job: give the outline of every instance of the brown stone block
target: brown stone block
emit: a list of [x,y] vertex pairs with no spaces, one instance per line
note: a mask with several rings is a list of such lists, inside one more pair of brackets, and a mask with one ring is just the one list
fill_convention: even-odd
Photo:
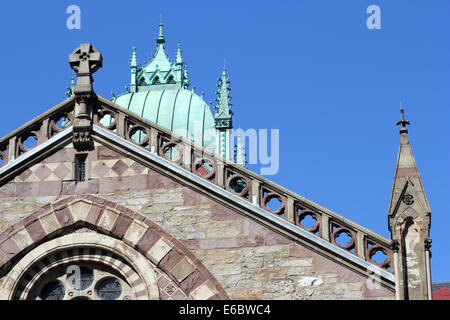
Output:
[[160,294],[160,300],[168,300],[170,297],[161,287]]
[[0,233],[0,243],[4,242],[6,240],[11,237],[11,236],[14,232],[16,230],[13,225],[7,228],[7,229]]
[[71,195],[75,194],[76,182],[74,181],[62,181],[62,187],[61,194],[64,195]]
[[117,177],[105,178],[99,179],[99,193],[121,192],[135,190],[143,190],[147,189],[147,176],[132,176],[128,177],[127,176],[123,177]]
[[111,230],[112,234],[120,239],[122,239],[125,234],[130,226],[133,220],[126,216],[120,215],[116,221],[115,224]]
[[42,207],[41,208],[25,218],[25,225],[27,225],[37,219],[43,214],[48,212],[52,210],[52,205],[50,204],[48,204]]
[[188,294],[200,285],[206,281],[206,279],[204,275],[197,269],[192,273],[185,279],[180,283],[180,287]]
[[254,221],[249,218],[247,218],[242,220],[242,235],[248,235],[252,236],[257,235],[265,235],[272,231],[271,230],[264,226]]
[[26,169],[26,170],[20,173],[17,177],[18,179],[22,181],[26,181],[29,176],[33,174],[33,173],[30,169]]
[[56,209],[62,207],[71,202],[76,199],[75,198],[74,196],[68,196],[52,204],[53,209]]
[[183,196],[183,201],[184,199],[183,205],[188,206],[193,206],[198,205],[209,204],[213,202],[210,199],[203,195],[187,187],[185,187],[182,192]]
[[9,259],[0,251],[0,267],[7,263]]
[[165,275],[162,275],[158,281],[158,287],[161,288],[165,288],[170,281],[169,281]]
[[87,216],[86,222],[93,225],[96,225],[101,214],[102,210],[103,209],[97,206],[91,206],[91,207]]
[[54,163],[69,162],[73,162],[74,160],[75,155],[76,151],[74,148],[62,148],[54,153],[43,160],[41,161],[44,163]]
[[221,296],[217,293],[218,294],[216,294],[211,297],[207,299],[209,300],[222,300]]
[[60,195],[62,190],[62,182],[60,181],[42,181],[40,182],[39,183],[39,189],[38,196],[45,196]]
[[361,275],[357,273],[342,266],[338,265],[338,267],[334,270],[338,270],[339,272],[339,279],[343,282],[365,282],[367,279]]
[[294,257],[306,257],[319,256],[310,250],[296,243],[292,242],[289,246],[289,256]]
[[217,247],[217,239],[201,239],[199,240],[185,240],[182,242],[188,249],[195,250],[201,249],[203,250],[212,249],[216,249]]
[[26,226],[26,230],[27,230],[33,242],[37,242],[41,240],[42,238],[46,236],[46,233],[41,224],[39,220],[37,220],[32,223]]
[[27,196],[31,197],[35,197],[39,195],[39,187],[40,183],[38,182],[17,182],[16,185],[16,190],[15,195],[19,197],[27,197]]
[[144,234],[138,242],[136,246],[138,250],[139,250],[144,253],[148,252],[159,239],[160,237],[159,233],[154,230],[150,228],[144,233]]
[[181,187],[181,185],[177,182],[157,172],[150,169],[149,168],[149,173],[147,176],[147,180],[148,188],[151,189],[164,189]]
[[16,186],[14,182],[8,182],[0,187],[0,197],[13,197],[15,194],[16,190]]
[[211,200],[209,201],[212,203],[211,208],[211,219],[214,220],[240,220],[245,218],[241,215],[242,214],[237,213],[230,209],[225,207],[222,205],[215,203]]
[[217,239],[217,248],[230,248],[251,247],[260,246],[264,244],[264,237],[262,236],[242,236],[244,237],[239,237],[227,238]]
[[179,289],[171,296],[172,300],[182,300],[187,296]]
[[117,159],[124,158],[124,156],[117,152],[105,146],[99,146],[95,149],[97,149],[97,158],[98,160],[102,160]]
[[175,265],[171,271],[172,276],[179,282],[183,280],[190,274],[195,270],[195,267],[188,259],[184,258],[179,262]]
[[159,264],[159,268],[160,268],[167,272],[170,272],[177,263],[181,261],[181,259],[185,256],[176,248],[172,248],[168,254],[166,254]]
[[99,191],[99,181],[96,179],[89,179],[89,180],[75,183],[75,187],[74,194],[80,195],[81,194],[97,194]]
[[[215,288],[220,296],[220,299],[228,299],[229,297],[225,290],[224,290],[220,284],[216,284],[215,287]],[[215,281],[212,283],[216,282],[218,281]]]
[[265,237],[265,245],[277,245],[288,244],[292,242],[290,239],[278,233],[271,231],[269,231]]
[[12,239],[8,238],[7,240],[0,244],[0,251],[9,259],[13,258],[14,256],[20,252],[20,250],[16,244]]
[[66,227],[74,223],[74,222],[70,209],[67,207],[63,207],[63,208],[55,210],[55,215],[61,227]]
[[364,296],[367,297],[380,297],[395,296],[395,291],[392,291],[387,288],[382,286],[378,283],[373,282],[369,280],[369,287],[367,281],[364,282]]

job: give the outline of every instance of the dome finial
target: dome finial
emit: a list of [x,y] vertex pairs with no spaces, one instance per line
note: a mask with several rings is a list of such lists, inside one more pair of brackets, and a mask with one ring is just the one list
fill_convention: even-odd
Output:
[[156,42],[158,43],[156,44],[161,44],[165,43],[165,39],[163,35],[163,27],[162,18],[160,18],[159,29],[159,35]]

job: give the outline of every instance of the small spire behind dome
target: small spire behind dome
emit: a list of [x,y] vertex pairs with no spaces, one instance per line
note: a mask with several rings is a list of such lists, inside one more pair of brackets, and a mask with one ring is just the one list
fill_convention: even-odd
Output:
[[132,53],[130,61],[131,72],[131,76],[130,87],[132,92],[137,92],[137,65],[136,48],[134,45],[132,48]]
[[163,35],[163,26],[162,22],[160,22],[159,27],[159,34],[157,40],[156,39],[157,44],[163,44],[165,43],[165,39]]
[[178,42],[177,46],[176,63],[175,61],[176,66],[180,68],[180,70],[183,63],[182,55],[181,50],[181,44],[182,43]]
[[188,71],[188,67],[186,63],[184,66],[183,81],[183,87],[186,89],[188,89],[190,84],[189,81]]
[[222,72],[222,77],[217,80],[219,80],[218,84],[219,90],[217,91],[218,97],[216,100],[219,103],[215,106],[216,114],[215,112],[216,128],[220,129],[232,128],[232,117],[233,113],[231,111],[232,104],[230,103],[231,97],[229,94],[231,89],[229,88],[230,82],[227,76],[226,71],[225,65]]
[[72,97],[74,94],[74,87],[75,85],[74,78],[72,75],[70,86],[67,86],[66,89],[67,91],[65,93],[68,98]]

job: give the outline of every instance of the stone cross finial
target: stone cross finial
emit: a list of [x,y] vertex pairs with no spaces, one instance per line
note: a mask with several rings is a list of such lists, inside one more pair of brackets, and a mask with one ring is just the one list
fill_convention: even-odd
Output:
[[77,82],[75,86],[75,93],[87,94],[92,92],[92,81],[93,83],[92,74],[95,73],[102,65],[102,57],[100,52],[94,47],[88,43],[83,43],[69,55],[69,62],[71,67],[77,74]]
[[405,121],[404,114],[404,109],[402,109],[400,110],[401,114],[401,120],[396,123],[396,125],[401,125],[400,134],[404,133],[408,133],[408,131],[406,127],[406,125],[410,125],[410,122],[406,120]]
[[91,144],[92,111],[93,107],[92,106],[95,102],[95,96],[92,85],[93,81],[92,74],[96,72],[102,65],[102,54],[94,47],[88,43],[83,43],[69,55],[69,63],[71,67],[77,74],[77,81],[74,87],[73,93],[75,96],[75,116],[73,124],[73,144],[78,149],[89,148]]

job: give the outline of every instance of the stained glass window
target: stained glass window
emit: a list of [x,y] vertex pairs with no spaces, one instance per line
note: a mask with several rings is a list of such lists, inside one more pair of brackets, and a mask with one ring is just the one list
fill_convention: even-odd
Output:
[[111,278],[107,278],[102,280],[96,285],[96,292],[99,298],[103,300],[115,300],[120,297],[120,296],[122,292],[122,288],[120,283],[117,279]]
[[63,300],[63,299],[65,295],[65,290],[63,284],[57,281],[53,281],[48,283],[42,288],[40,296],[42,300]]

